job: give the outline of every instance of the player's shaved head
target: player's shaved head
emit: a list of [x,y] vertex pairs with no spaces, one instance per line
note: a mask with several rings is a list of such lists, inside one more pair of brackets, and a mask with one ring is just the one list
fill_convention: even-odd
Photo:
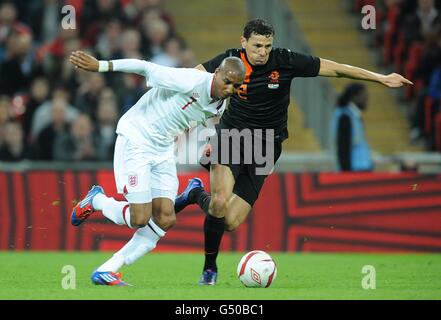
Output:
[[222,98],[226,98],[232,95],[236,91],[237,91],[242,84],[245,78],[246,69],[244,64],[240,58],[234,57],[227,57],[221,62],[220,66],[216,69],[213,83],[212,92],[212,97]]
[[226,57],[222,62],[219,67],[219,71],[223,72],[226,75],[234,75],[240,78],[244,79],[246,70],[244,64],[241,59],[240,59],[236,57]]

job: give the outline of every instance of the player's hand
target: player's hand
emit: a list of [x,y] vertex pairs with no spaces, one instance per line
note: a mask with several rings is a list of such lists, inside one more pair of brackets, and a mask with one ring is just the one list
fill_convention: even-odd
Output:
[[90,55],[82,51],[73,51],[70,56],[69,61],[77,67],[82,69],[88,71],[98,72],[99,68],[99,63],[97,59]]
[[380,82],[384,85],[391,88],[396,88],[401,87],[404,85],[413,85],[413,83],[399,74],[395,73],[391,73],[393,74],[386,75],[380,78]]

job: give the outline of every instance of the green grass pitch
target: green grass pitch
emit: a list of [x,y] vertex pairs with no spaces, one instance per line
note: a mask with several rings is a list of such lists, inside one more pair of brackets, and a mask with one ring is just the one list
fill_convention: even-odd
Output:
[[[197,253],[150,253],[131,266],[125,267],[121,270],[126,281],[135,287],[115,287],[95,286],[90,281],[90,273],[109,257],[112,253],[46,252],[0,252],[0,299],[111,299],[222,300],[230,299],[247,300],[274,299],[283,300],[306,299],[441,299],[441,254],[309,254],[271,253],[278,266],[278,275],[271,288],[244,288],[236,276],[236,266],[243,253],[221,253],[218,262],[220,272],[217,285],[212,287],[198,286],[198,282],[204,255]],[[75,267],[76,275],[76,288],[72,290],[62,289],[62,278],[67,275],[61,272],[64,265],[71,265]],[[376,288],[367,290],[362,288],[362,280],[364,276],[361,269],[366,265],[371,265],[375,268]]]

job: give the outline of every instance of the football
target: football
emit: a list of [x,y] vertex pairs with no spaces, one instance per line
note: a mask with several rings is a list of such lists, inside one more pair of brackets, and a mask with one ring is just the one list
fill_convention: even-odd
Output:
[[270,286],[274,281],[276,277],[277,273],[277,268],[275,263],[271,256],[268,253],[258,250],[247,252],[243,257],[242,257],[237,267],[237,274],[240,280],[245,287],[262,287],[266,288]]

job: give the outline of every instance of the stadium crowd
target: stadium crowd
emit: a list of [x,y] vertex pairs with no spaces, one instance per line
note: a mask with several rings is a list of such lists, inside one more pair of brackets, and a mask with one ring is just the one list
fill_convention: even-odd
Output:
[[[132,106],[145,91],[143,79],[135,75],[123,74],[107,77],[102,74],[76,71],[69,62],[68,57],[71,52],[78,49],[89,51],[100,59],[138,58],[173,67],[193,67],[196,63],[192,52],[176,32],[172,17],[164,9],[162,0],[0,0],[0,161],[19,161],[25,159],[48,161],[52,160],[73,161],[111,161],[116,136],[114,130],[119,117]],[[377,27],[373,43],[377,51],[381,52],[382,64],[414,82],[415,86],[407,86],[404,90],[404,99],[409,102],[410,138],[414,141],[423,141],[428,151],[441,151],[441,0],[350,0],[354,12],[360,13],[363,6],[372,4],[376,9]],[[66,5],[74,6],[76,25],[74,29],[63,28],[61,22],[64,16],[61,9]]]
[[376,22],[377,26],[373,44],[377,51],[381,53],[381,63],[414,82],[415,86],[407,86],[404,90],[403,99],[409,103],[410,107],[408,111],[411,130],[410,138],[413,142],[422,141],[428,151],[441,151],[441,0],[357,0],[352,2],[354,12],[360,13],[364,5],[373,5],[376,9]]
[[[192,67],[196,64],[192,52],[176,32],[172,17],[163,9],[163,0],[24,0],[6,1],[0,0],[0,161],[19,161],[24,159],[48,161],[54,160],[67,161],[111,161],[116,137],[115,128],[119,117],[133,105],[146,91],[143,78],[129,74],[120,74],[107,77],[103,74],[75,70],[69,62],[69,54],[75,50],[84,50],[103,60],[130,58],[145,59],[163,65],[175,67]],[[75,28],[63,28],[61,21],[67,15],[61,11],[66,4],[75,7]]]

